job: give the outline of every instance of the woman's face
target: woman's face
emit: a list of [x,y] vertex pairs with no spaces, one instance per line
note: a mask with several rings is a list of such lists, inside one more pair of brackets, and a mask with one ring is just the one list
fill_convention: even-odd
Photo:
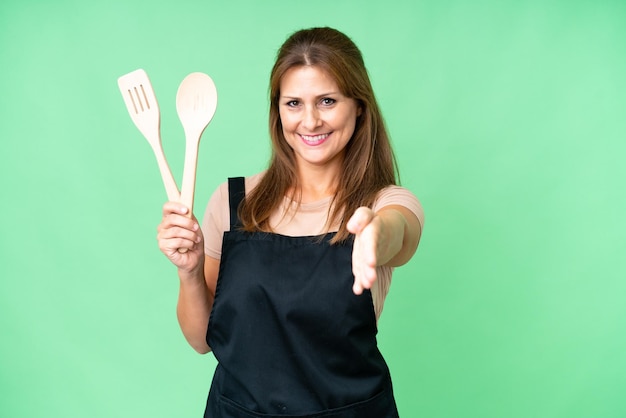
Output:
[[314,66],[301,66],[289,69],[284,75],[280,83],[279,113],[286,141],[295,152],[297,165],[301,168],[308,166],[339,169],[343,161],[345,148],[354,133],[356,120],[361,111],[355,100],[344,96],[340,91],[335,81],[324,71]]

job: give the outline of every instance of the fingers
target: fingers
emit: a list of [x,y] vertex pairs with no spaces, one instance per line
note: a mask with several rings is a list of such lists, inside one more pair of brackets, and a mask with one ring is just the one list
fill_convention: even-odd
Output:
[[170,214],[174,213],[179,214],[185,216],[187,216],[189,212],[189,209],[180,203],[169,201],[170,202],[166,202],[163,206],[163,215],[164,217]]
[[157,229],[157,238],[159,247],[169,258],[173,257],[180,247],[189,250],[195,249],[197,245],[202,242],[203,238],[197,219],[191,214],[187,208],[178,203],[172,202],[168,202],[163,207],[163,215],[162,220]]
[[173,226],[160,229],[157,235],[157,239],[159,243],[159,248],[168,255],[171,253],[181,249],[193,250],[197,244],[199,244],[202,240],[201,233],[196,224],[189,229],[178,226]]
[[376,267],[369,266],[365,265],[361,265],[355,269],[355,265],[353,263],[353,271],[354,277],[353,292],[357,295],[362,294],[365,289],[370,289],[373,285],[377,278],[377,272]]
[[352,291],[356,295],[361,295],[365,289],[370,289],[373,285],[377,278],[376,268],[369,268],[365,271],[359,274],[355,274],[355,278]]
[[359,280],[356,280],[356,276],[355,279],[352,290],[355,295],[360,295],[363,293],[364,289]]
[[377,261],[377,246],[379,225],[375,220],[375,213],[369,208],[362,207],[356,210],[354,214],[348,222],[347,229],[355,235],[352,260],[354,277],[353,292],[357,295],[362,294],[365,289],[370,289],[377,278],[377,273],[376,269]]

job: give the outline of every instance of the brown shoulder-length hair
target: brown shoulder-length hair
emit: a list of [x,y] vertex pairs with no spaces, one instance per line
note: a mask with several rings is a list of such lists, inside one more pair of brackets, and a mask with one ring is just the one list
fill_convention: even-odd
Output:
[[346,225],[350,216],[360,206],[372,206],[378,192],[385,187],[397,183],[398,169],[381,113],[379,109],[361,53],[351,39],[335,29],[325,27],[301,30],[292,34],[279,49],[270,77],[270,92],[269,128],[272,144],[272,153],[269,167],[259,184],[246,197],[239,209],[239,214],[244,230],[272,232],[269,223],[270,217],[282,202],[289,190],[296,190],[290,197],[299,204],[300,198],[295,155],[285,139],[279,113],[279,102],[281,81],[287,70],[300,66],[316,66],[331,76],[337,84],[342,94],[356,101],[362,112],[357,118],[355,129],[352,137],[346,146],[345,156],[326,227],[339,222],[339,230],[331,242],[336,243],[349,237]]

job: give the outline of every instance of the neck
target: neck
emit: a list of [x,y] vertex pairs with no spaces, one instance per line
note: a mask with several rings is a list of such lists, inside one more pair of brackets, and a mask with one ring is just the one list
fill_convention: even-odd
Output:
[[302,203],[307,203],[321,200],[335,194],[337,189],[337,180],[339,173],[339,168],[332,169],[327,166],[318,167],[314,166],[304,167],[300,166],[298,172],[298,180],[300,191],[291,190],[296,198],[300,194]]

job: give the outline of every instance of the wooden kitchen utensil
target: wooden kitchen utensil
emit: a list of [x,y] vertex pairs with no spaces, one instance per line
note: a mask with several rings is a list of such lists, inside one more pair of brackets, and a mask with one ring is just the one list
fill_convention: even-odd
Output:
[[158,104],[151,83],[146,73],[143,69],[139,69],[118,78],[118,85],[131,118],[136,126],[147,140],[154,152],[167,194],[169,201],[180,201],[180,194],[177,186],[163,152],[160,133],[160,114]]
[[186,140],[186,147],[183,179],[180,202],[190,210],[189,214],[193,213],[193,207],[198,151],[199,141],[204,130],[211,120],[217,107],[217,91],[213,81],[207,74],[196,72],[188,75],[181,83],[177,91],[176,104],[177,111],[185,132]]

